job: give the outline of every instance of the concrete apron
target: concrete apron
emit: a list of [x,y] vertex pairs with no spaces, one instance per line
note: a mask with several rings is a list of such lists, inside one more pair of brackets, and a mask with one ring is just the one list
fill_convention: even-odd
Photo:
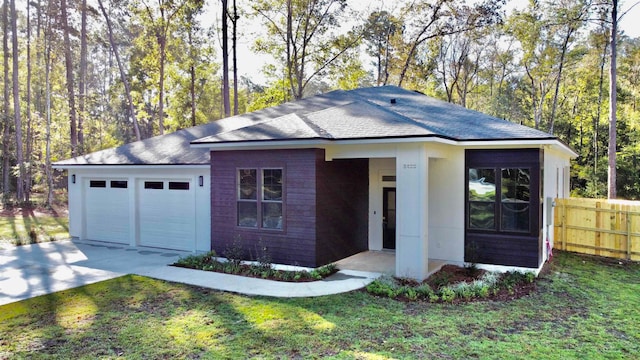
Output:
[[65,240],[61,241],[20,246],[0,251],[0,305],[28,298],[51,293],[101,281],[132,273],[143,273],[148,270],[166,265],[176,260],[180,257],[180,252],[168,252],[164,250],[154,250],[126,248],[122,246],[96,242],[84,242]]
[[303,297],[328,295],[351,291],[364,287],[381,274],[363,271],[343,270],[324,280],[305,283],[288,283],[166,266],[191,253],[186,252],[149,248],[134,248],[113,244],[89,241],[66,240],[54,242],[29,245],[0,250],[0,305],[110,279],[128,274],[135,274],[170,281],[250,295],[258,295],[280,297]]

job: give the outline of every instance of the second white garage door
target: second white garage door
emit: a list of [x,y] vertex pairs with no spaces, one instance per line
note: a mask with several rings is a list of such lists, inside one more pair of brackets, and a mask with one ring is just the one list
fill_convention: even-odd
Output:
[[186,179],[182,180],[143,180],[138,182],[139,236],[139,245],[146,246],[191,251],[195,250],[195,193],[191,180]]

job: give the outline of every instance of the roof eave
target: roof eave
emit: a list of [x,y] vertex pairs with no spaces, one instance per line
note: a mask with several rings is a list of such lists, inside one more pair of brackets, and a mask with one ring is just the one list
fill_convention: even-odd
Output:
[[298,139],[264,140],[231,141],[213,142],[192,142],[191,146],[195,148],[208,148],[212,150],[241,150],[271,148],[288,148],[322,146],[332,144],[340,144],[344,145],[359,144],[385,144],[419,142],[434,142],[457,146],[470,147],[476,147],[495,146],[502,147],[506,146],[513,147],[551,145],[556,146],[571,157],[578,157],[577,153],[553,136],[527,139],[516,138],[472,139],[455,139],[450,137],[435,135],[421,135],[411,136],[356,138],[348,139]]
[[204,164],[52,164],[52,168],[57,169],[92,169],[119,168],[117,169],[138,168],[143,167],[148,168],[161,169],[174,168],[178,167],[183,168],[201,168],[206,169],[210,167],[209,163]]

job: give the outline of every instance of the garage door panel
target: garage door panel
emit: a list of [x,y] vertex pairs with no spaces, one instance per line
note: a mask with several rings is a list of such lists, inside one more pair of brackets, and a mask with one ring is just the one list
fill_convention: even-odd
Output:
[[[139,188],[139,231],[140,245],[180,250],[193,250],[195,246],[195,193],[188,180],[180,180],[180,184],[169,184],[174,181],[163,181],[162,189],[158,189],[157,180],[141,181]],[[145,186],[145,182],[156,182],[153,186],[157,188],[148,188],[152,185]]]
[[100,187],[91,187],[90,185],[86,187],[85,208],[86,236],[88,239],[123,244],[129,244],[130,240],[129,191],[125,188],[120,188]]

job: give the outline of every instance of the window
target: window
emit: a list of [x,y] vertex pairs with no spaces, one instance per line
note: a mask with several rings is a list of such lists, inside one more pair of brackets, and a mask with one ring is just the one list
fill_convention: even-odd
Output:
[[189,190],[190,186],[189,182],[169,182],[169,190]]
[[[530,232],[530,201],[531,171],[527,168],[469,168],[468,179],[468,225],[469,229],[515,232]],[[500,192],[495,191],[499,188]]]
[[529,232],[530,192],[530,170],[519,168],[508,168],[500,170],[502,171],[501,180],[501,202],[501,230],[508,231]]
[[89,186],[92,188],[106,188],[106,181],[102,180],[91,180]]
[[161,181],[145,181],[144,186],[145,189],[164,189],[164,183]]
[[282,169],[264,169],[262,176],[263,181],[262,192],[262,228],[278,229],[282,229],[282,194],[283,190],[282,185]]
[[495,208],[496,188],[495,169],[483,169],[469,168],[469,175],[469,227],[476,229],[491,229],[495,228]]
[[282,229],[283,209],[283,169],[238,169],[238,176],[237,211],[237,225],[243,227],[258,227],[268,229]]
[[127,188],[128,186],[128,182],[125,180],[112,180],[114,181],[110,181],[110,187],[113,188]]

